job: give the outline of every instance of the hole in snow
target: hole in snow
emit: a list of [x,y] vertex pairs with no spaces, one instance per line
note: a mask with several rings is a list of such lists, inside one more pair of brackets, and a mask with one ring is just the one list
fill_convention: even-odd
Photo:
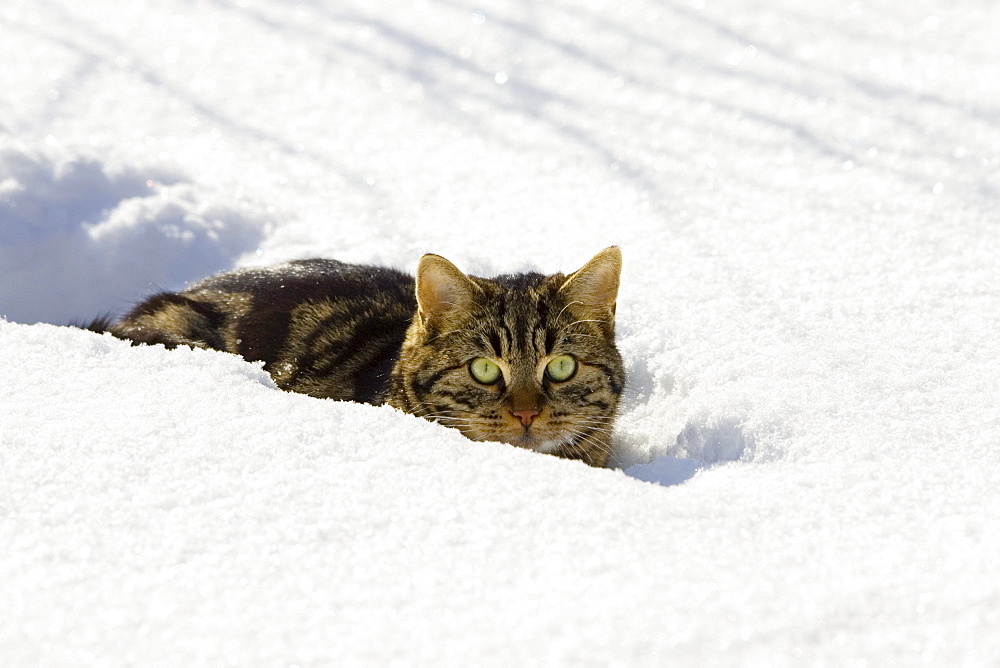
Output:
[[659,457],[648,463],[630,467],[624,471],[628,476],[666,486],[679,484],[691,478],[699,471],[721,462],[741,461],[751,458],[756,450],[753,435],[746,430],[744,420],[736,417],[725,417],[716,419],[688,423],[678,435],[674,446],[668,450],[669,454]]
[[728,417],[706,424],[689,423],[678,436],[675,449],[680,456],[700,461],[704,464],[711,464],[728,461],[736,461],[747,458],[753,454],[754,448],[753,436],[745,432],[742,419]]

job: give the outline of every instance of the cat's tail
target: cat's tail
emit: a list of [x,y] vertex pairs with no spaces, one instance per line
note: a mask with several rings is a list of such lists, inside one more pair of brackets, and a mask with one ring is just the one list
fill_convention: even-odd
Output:
[[82,323],[76,322],[70,323],[70,326],[91,331],[97,333],[113,332],[111,329],[115,322],[114,318],[108,314],[104,314],[95,318],[88,323]]

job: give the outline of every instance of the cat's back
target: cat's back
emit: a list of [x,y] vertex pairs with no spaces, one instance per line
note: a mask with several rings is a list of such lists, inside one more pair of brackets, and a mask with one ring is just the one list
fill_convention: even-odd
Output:
[[241,269],[209,277],[178,293],[160,293],[145,300],[110,330],[115,334],[139,342],[208,347],[238,354],[250,361],[261,361],[281,388],[315,396],[375,403],[382,402],[389,376],[416,307],[413,277],[391,268],[350,264],[330,259],[308,259],[269,267]]
[[212,276],[191,285],[182,294],[199,294],[207,292],[240,293],[266,299],[275,299],[283,302],[325,298],[350,298],[359,294],[366,294],[376,298],[383,295],[389,298],[399,297],[412,301],[414,278],[400,271],[386,267],[351,264],[332,259],[314,259],[296,260],[273,266],[240,269]]
[[376,403],[382,400],[389,375],[416,307],[413,278],[392,268],[350,264],[330,259],[297,260],[270,268],[251,268],[211,277],[192,286],[186,293],[195,298],[213,301],[228,312],[230,324],[227,338],[233,351],[252,361],[260,360],[282,388],[317,396]]

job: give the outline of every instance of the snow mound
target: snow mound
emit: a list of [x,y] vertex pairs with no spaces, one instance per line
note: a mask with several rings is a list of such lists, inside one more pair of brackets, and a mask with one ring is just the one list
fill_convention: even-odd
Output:
[[171,170],[110,165],[86,155],[54,156],[4,141],[0,149],[0,315],[21,323],[84,321],[101,313],[120,312],[154,289],[177,289],[192,280],[232,267],[240,256],[254,250],[265,229],[264,219],[247,204],[229,201],[191,183]]
[[[13,663],[81,663],[89,657],[127,656],[141,663],[155,656],[198,655],[205,663],[315,661],[381,663],[406,654],[428,636],[455,635],[454,656],[527,660],[545,637],[556,639],[558,656],[584,656],[572,648],[575,630],[560,623],[579,580],[596,581],[606,591],[630,546],[616,541],[622,502],[650,504],[656,489],[635,485],[620,474],[495,444],[470,442],[453,430],[387,408],[318,399],[277,391],[264,372],[234,356],[213,351],[129,345],[110,336],[45,325],[27,326],[0,321],[0,349],[11,355],[6,369],[20,382],[0,387],[0,400],[9,419],[0,426],[0,530],[10,543],[0,562],[0,573],[10,585],[0,592],[0,607],[26,623],[0,626],[0,654]],[[381,620],[400,612],[404,615],[386,642],[371,640],[384,629]],[[540,583],[554,583],[529,614],[514,613],[520,604],[540,594]],[[510,633],[526,641],[512,656],[502,639]],[[449,550],[461,553],[443,573],[439,556]],[[296,633],[271,635],[266,629],[286,622]],[[502,627],[483,642],[477,630],[492,628],[500,617]],[[50,639],[57,628],[73,628],[56,644]],[[438,603],[442,595],[455,603],[445,611]],[[72,439],[66,439],[64,420],[72,420]],[[575,535],[585,522],[590,535]],[[54,362],[66,373],[49,373]]]

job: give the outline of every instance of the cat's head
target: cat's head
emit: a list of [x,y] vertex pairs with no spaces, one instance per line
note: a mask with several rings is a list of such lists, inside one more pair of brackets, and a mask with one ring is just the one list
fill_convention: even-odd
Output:
[[614,341],[614,316],[621,264],[621,252],[613,246],[597,254],[584,267],[569,275],[518,274],[486,279],[467,275],[438,255],[425,255],[420,262],[416,279],[418,311],[408,331],[396,368],[389,403],[399,408],[455,428],[473,440],[499,441],[541,452],[583,460],[594,466],[606,466],[611,446],[611,433],[624,381],[622,362]]

